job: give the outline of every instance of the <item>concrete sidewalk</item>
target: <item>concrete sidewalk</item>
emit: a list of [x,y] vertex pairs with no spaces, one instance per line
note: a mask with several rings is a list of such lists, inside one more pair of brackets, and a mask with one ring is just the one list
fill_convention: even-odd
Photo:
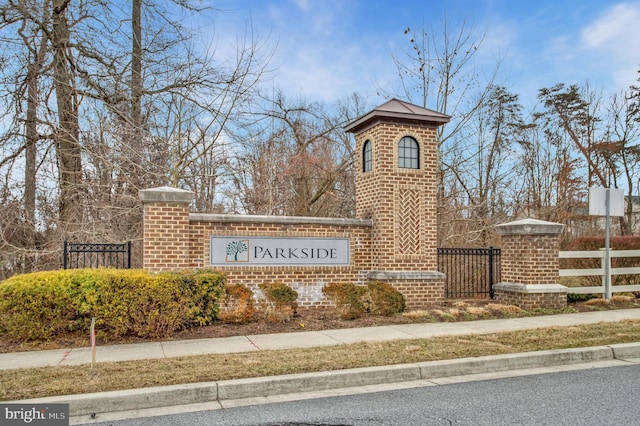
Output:
[[[10,402],[19,403],[70,404],[70,424],[83,424],[183,412],[217,409],[270,402],[322,397],[416,387],[445,385],[462,381],[494,379],[526,374],[540,374],[584,368],[600,368],[634,364],[640,364],[640,343],[634,343],[584,348],[533,352],[343,370],[165,386],[88,394],[67,395]],[[106,346],[98,347],[97,362],[114,362],[138,359],[153,359],[215,353],[227,353],[338,345],[366,341],[381,341],[490,333],[557,326],[566,326],[640,319],[640,309],[608,311],[495,320],[480,320],[467,322],[418,324],[278,334]],[[47,366],[89,364],[91,360],[90,348],[0,354],[0,369],[29,368]]]
[[[438,336],[449,336],[483,334],[558,326],[567,326],[634,319],[640,320],[640,309],[616,310],[507,319],[480,320],[464,322],[412,324],[318,331],[298,332],[230,337],[101,346],[97,348],[96,362],[100,363],[147,359],[154,359],[211,354],[249,352],[253,351],[332,346],[352,343],[427,338]],[[86,347],[0,354],[0,370],[67,365],[91,364],[91,349]]]

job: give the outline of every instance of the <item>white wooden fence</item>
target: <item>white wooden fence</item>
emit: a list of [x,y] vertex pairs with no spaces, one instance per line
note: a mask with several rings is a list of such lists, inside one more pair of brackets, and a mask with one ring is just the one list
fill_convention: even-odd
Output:
[[[568,290],[569,293],[583,294],[604,294],[605,290],[604,279],[605,281],[605,249],[597,251],[563,251],[559,252],[559,258],[600,258],[600,268],[588,269],[560,269],[559,272],[560,277],[593,276],[601,276],[601,286],[571,287]],[[610,268],[611,276],[618,275],[628,275],[639,274],[638,279],[638,284],[640,281],[640,267],[626,267],[622,268]],[[640,257],[640,250],[610,250],[610,257]],[[631,292],[640,291],[640,284],[633,285],[611,285],[611,292]]]

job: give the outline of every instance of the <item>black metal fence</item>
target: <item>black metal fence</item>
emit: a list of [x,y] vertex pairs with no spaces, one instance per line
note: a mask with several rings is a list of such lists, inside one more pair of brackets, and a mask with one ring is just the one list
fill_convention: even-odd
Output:
[[65,240],[64,245],[63,269],[108,267],[126,269],[131,269],[131,241],[121,244],[69,243]]
[[500,282],[500,248],[438,248],[438,270],[446,275],[446,298],[471,298],[486,297],[493,298],[493,284]]

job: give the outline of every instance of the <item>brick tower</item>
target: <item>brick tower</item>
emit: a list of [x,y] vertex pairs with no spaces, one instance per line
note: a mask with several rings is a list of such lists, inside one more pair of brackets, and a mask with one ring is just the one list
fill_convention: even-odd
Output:
[[436,204],[437,162],[436,129],[449,121],[450,116],[394,99],[375,109],[346,126],[345,130],[356,135],[356,217],[373,220],[372,251],[372,270],[369,274],[369,279],[381,279],[392,284],[406,296],[409,307],[415,307],[444,298],[444,276],[437,271],[437,223]]

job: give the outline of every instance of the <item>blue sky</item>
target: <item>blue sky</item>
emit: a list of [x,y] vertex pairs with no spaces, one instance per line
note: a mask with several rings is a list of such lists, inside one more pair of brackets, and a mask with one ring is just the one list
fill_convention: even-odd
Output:
[[636,83],[637,71],[640,67],[640,1],[566,0],[394,0],[216,0],[210,4],[218,11],[206,14],[213,19],[201,28],[205,31],[215,31],[218,48],[224,49],[248,23],[263,37],[268,37],[277,50],[271,65],[277,69],[273,85],[293,95],[303,95],[309,100],[333,101],[355,92],[362,94],[370,105],[375,105],[387,100],[376,94],[375,86],[391,90],[398,85],[398,79],[391,55],[409,47],[405,29],[432,25],[439,29],[445,11],[452,24],[457,25],[464,20],[478,34],[484,34],[484,40],[476,56],[476,64],[481,74],[488,75],[500,58],[501,62],[498,82],[519,95],[526,108],[532,107],[538,90],[562,82],[569,84],[588,84],[606,94],[623,90]]

